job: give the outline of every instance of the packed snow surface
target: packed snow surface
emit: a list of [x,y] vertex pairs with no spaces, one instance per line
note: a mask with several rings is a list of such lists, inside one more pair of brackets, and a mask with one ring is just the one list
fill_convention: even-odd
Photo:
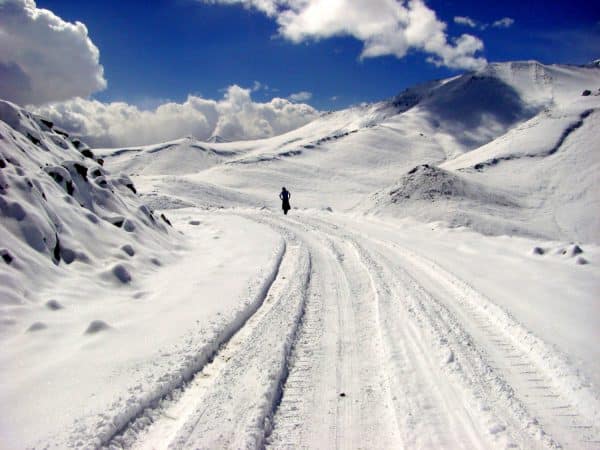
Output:
[[[0,102],[0,373],[0,448],[518,448],[598,448],[600,444],[600,122],[600,71],[599,67],[547,66],[534,62],[491,64],[480,71],[416,86],[389,100],[326,114],[297,130],[262,141],[226,142],[217,136],[204,143],[190,137],[149,146],[93,150],[54,125],[9,102]],[[291,190],[292,211],[285,217],[277,207],[282,185]]]

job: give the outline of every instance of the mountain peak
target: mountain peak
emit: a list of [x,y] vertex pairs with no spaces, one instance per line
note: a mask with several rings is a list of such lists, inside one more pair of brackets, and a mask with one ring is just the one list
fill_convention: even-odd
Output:
[[213,143],[225,143],[230,142],[230,141],[218,135],[214,135],[210,137],[206,142]]

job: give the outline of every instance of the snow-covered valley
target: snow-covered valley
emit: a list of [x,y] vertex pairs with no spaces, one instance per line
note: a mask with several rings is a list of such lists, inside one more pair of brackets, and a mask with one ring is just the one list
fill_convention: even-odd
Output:
[[[141,147],[91,149],[48,122],[9,102],[0,102],[0,278],[0,362],[0,448],[560,448],[600,448],[600,71],[599,67],[547,66],[534,62],[494,63],[479,71],[414,87],[387,101],[324,114],[303,127],[269,139],[233,142],[201,142],[192,137]],[[277,196],[283,185],[291,191],[292,212],[282,215]]]

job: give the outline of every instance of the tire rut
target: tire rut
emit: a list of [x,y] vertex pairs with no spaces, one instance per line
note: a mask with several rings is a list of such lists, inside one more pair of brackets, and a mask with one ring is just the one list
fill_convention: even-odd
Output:
[[107,448],[114,449],[130,447],[137,439],[138,435],[154,422],[161,417],[163,410],[171,404],[178,401],[182,394],[188,387],[191,381],[197,377],[219,352],[246,324],[263,306],[273,285],[277,279],[282,264],[287,257],[287,248],[286,241],[282,241],[276,257],[274,266],[258,288],[245,303],[244,307],[233,316],[229,325],[219,332],[211,343],[202,347],[195,358],[185,370],[185,372],[171,375],[178,382],[168,384],[160,390],[157,396],[144,402],[135,410],[124,417],[114,418],[121,423],[117,430],[108,436],[101,436],[95,439],[95,448]]
[[[581,378],[564,357],[530,332],[505,311],[448,271],[428,259],[394,243],[352,234],[345,230],[347,238],[367,243],[370,249],[377,248],[382,258],[387,258],[386,268],[395,268],[397,277],[405,287],[413,285],[445,311],[444,315],[450,318],[449,327],[453,323],[462,330],[476,352],[473,356],[474,367],[488,367],[481,374],[489,372],[486,383],[481,385],[480,392],[488,391],[489,411],[495,410],[499,425],[508,429],[516,442],[526,447],[537,447],[596,448],[600,440],[600,432],[596,418],[600,409],[600,402],[585,380]],[[327,228],[332,232],[339,232],[337,225],[316,219],[319,228]],[[494,386],[500,398],[494,402],[494,393],[489,386]],[[492,425],[491,430],[498,434],[498,427]],[[508,422],[502,425],[502,418]]]
[[[397,300],[402,303],[412,322],[420,332],[422,342],[426,343],[430,353],[435,355],[443,369],[440,373],[456,390],[455,394],[446,392],[442,401],[450,401],[448,416],[460,420],[464,433],[451,447],[458,446],[459,442],[469,436],[488,436],[489,443],[501,447],[521,444],[524,448],[558,447],[557,443],[543,432],[542,428],[519,399],[515,397],[513,388],[493,369],[479,344],[465,329],[461,322],[451,310],[434,295],[430,294],[421,282],[411,276],[408,270],[409,263],[398,259],[390,250],[386,243],[365,237],[320,220],[309,219],[315,229],[343,236],[347,240],[354,243],[371,274],[379,278],[375,285],[385,286],[394,293]],[[451,411],[453,397],[464,404],[463,412]],[[476,438],[470,445],[485,447],[485,443]],[[441,379],[433,381],[433,390],[441,385]]]
[[169,445],[172,449],[191,448],[261,448],[271,428],[271,420],[281,396],[281,389],[288,375],[288,360],[304,311],[307,287],[310,283],[311,257],[307,249],[299,243],[296,249],[299,253],[298,264],[287,268],[282,267],[282,282],[274,287],[266,301],[269,307],[256,316],[248,328],[243,328],[238,340],[233,340],[210,368],[204,373],[205,381],[194,394],[196,407]]
[[[310,281],[310,255],[304,246],[288,235],[285,255],[258,308],[217,351],[211,360],[198,371],[190,382],[154,407],[147,410],[107,444],[108,448],[202,448],[215,447],[224,448],[259,447],[269,429],[269,422],[281,393],[281,386],[287,373],[287,359],[304,307],[304,292]],[[245,392],[253,392],[257,394],[246,400]],[[233,427],[227,431],[223,421]]]
[[274,430],[268,442],[268,448],[398,448],[400,438],[385,369],[382,338],[380,332],[376,297],[368,274],[349,245],[335,237],[312,233],[305,224],[287,220],[284,225],[303,237],[313,255],[313,274],[307,302],[307,310],[290,365],[290,375],[284,387],[282,401],[274,419]]
[[507,313],[461,280],[434,263],[405,249],[395,248],[396,253],[406,260],[405,266],[422,273],[427,281],[420,280],[421,284],[427,284],[430,288],[437,285],[436,294],[452,310],[463,326],[476,340],[479,347],[483,349],[492,369],[511,387],[512,393],[531,415],[533,421],[540,423],[540,434],[548,434],[557,445],[569,448],[597,448],[600,432],[593,419],[595,411],[588,405],[596,401],[586,386],[569,368],[568,362],[527,330]]

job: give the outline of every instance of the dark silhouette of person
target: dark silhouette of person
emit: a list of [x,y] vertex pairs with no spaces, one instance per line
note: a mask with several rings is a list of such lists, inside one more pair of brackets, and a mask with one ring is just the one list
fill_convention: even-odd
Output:
[[285,215],[287,215],[288,212],[291,208],[289,201],[291,197],[291,193],[284,187],[282,187],[282,190],[278,197],[282,200],[282,208]]

